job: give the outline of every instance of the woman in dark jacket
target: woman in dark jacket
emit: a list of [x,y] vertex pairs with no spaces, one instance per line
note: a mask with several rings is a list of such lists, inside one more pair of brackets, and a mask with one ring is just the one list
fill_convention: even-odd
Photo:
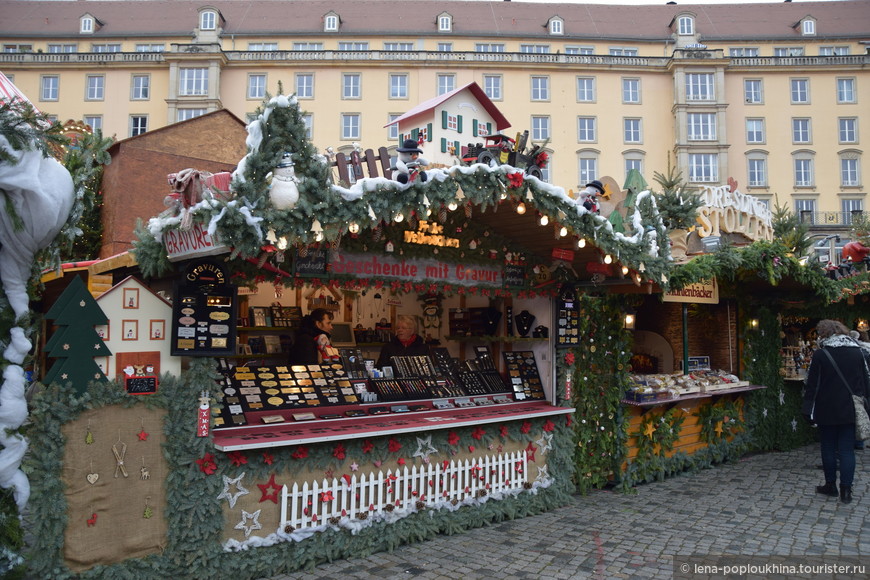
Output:
[[303,318],[299,329],[296,334],[293,346],[289,354],[289,364],[317,364],[325,360],[331,360],[331,350],[330,333],[333,327],[332,323],[334,316],[329,310],[317,308]]
[[382,349],[379,357],[377,361],[376,367],[383,369],[384,366],[392,366],[391,358],[394,356],[417,356],[429,354],[429,349],[421,337],[417,334],[418,330],[417,322],[415,317],[407,315],[398,315],[396,322],[396,329],[395,336]]
[[[816,488],[818,493],[837,497],[837,464],[839,458],[840,484],[839,497],[844,504],[852,501],[852,487],[855,468],[855,408],[851,395],[867,396],[870,391],[861,347],[849,336],[849,331],[842,323],[832,320],[822,320],[817,324],[818,348],[814,353],[808,374],[803,404],[803,414],[809,421],[818,425],[825,484]],[[837,372],[834,361],[851,389],[851,393]]]

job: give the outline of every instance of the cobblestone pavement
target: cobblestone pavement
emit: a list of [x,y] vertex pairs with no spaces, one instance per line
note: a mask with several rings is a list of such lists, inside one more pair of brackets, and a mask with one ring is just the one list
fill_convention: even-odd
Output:
[[[634,495],[604,490],[573,498],[569,505],[545,514],[497,524],[458,535],[439,537],[361,559],[343,560],[321,565],[310,571],[275,576],[270,580],[395,579],[505,580],[524,579],[632,579],[673,578],[675,557],[693,555],[732,554],[726,565],[747,564],[750,555],[754,564],[767,564],[771,555],[791,556],[788,565],[827,563],[858,563],[866,565],[867,574],[835,576],[839,578],[870,578],[870,450],[858,451],[853,503],[849,504],[815,493],[815,486],[823,483],[818,444],[787,452],[749,456],[737,462],[640,486]],[[787,576],[791,578],[834,578],[834,575],[809,575]],[[725,578],[697,574],[678,578]],[[753,578],[787,577],[766,573]]]

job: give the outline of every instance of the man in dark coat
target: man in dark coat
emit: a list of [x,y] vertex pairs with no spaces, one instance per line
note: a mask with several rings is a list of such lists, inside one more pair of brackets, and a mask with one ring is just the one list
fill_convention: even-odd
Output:
[[[855,468],[855,407],[851,395],[867,396],[870,391],[862,349],[849,335],[849,331],[842,323],[832,320],[822,320],[817,324],[818,348],[814,353],[808,374],[802,412],[809,421],[818,425],[820,439],[822,463],[825,476],[825,485],[816,487],[817,493],[836,497],[837,462],[839,458],[840,484],[839,497],[844,504],[852,501],[852,487]],[[848,386],[840,378],[841,372]]]
[[417,334],[418,330],[417,322],[415,317],[407,315],[397,315],[395,336],[382,349],[379,357],[377,361],[376,367],[382,369],[386,366],[392,366],[391,358],[394,356],[420,356],[429,354],[429,349],[421,337]]

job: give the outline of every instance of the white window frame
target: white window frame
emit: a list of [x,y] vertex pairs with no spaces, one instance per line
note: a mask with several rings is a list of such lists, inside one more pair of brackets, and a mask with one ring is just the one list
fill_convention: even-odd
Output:
[[860,160],[857,154],[852,154],[847,156],[843,154],[840,158],[840,183],[841,187],[857,187],[861,185],[860,168]]
[[802,35],[807,36],[816,36],[816,23],[814,19],[806,18],[801,23],[801,31]]
[[250,51],[257,52],[278,51],[278,42],[249,42],[247,50]]
[[544,141],[551,138],[551,121],[550,116],[531,116],[531,141]]
[[687,128],[687,140],[692,141],[713,141],[717,139],[717,122],[716,113],[702,112],[691,112],[686,114]]
[[390,79],[389,94],[389,99],[402,99],[404,100],[409,98],[409,76],[405,73],[390,73],[389,78]]
[[443,74],[439,73],[436,77],[437,92],[438,96],[452,92],[456,88],[455,84],[456,80],[455,74]]
[[43,75],[40,80],[40,101],[59,101],[59,75]]
[[639,53],[637,48],[631,47],[609,47],[609,56],[621,56],[636,57]]
[[583,102],[592,103],[596,102],[596,77],[580,76],[576,78],[576,96],[577,102]]
[[161,43],[137,43],[135,46],[135,52],[142,53],[160,53],[165,52],[165,45]]
[[842,144],[850,144],[858,142],[858,119],[855,117],[843,117],[838,119],[838,141]]
[[598,179],[599,175],[598,164],[598,155],[591,152],[581,152],[578,157],[578,189],[584,185],[594,180]]
[[199,24],[199,29],[205,31],[212,31],[217,29],[217,24],[218,16],[216,11],[212,10],[204,10],[200,13]]
[[360,113],[341,113],[341,140],[353,140],[358,141],[361,137],[361,117]]
[[527,54],[550,54],[550,46],[542,44],[520,44],[520,53]]
[[91,15],[87,15],[80,18],[80,27],[79,34],[93,34],[95,30],[95,20]]
[[131,100],[140,101],[145,101],[150,100],[151,89],[150,82],[151,79],[150,74],[133,74],[131,77]]
[[148,115],[130,115],[129,128],[128,132],[131,137],[140,135],[148,131],[149,120]]
[[719,183],[719,155],[716,153],[689,153],[688,158],[689,167],[688,178],[689,182],[694,183]]
[[841,200],[841,210],[843,214],[843,218],[844,225],[851,225],[853,220],[853,212],[864,212],[863,203],[863,199],[857,198],[845,198]]
[[594,116],[577,116],[577,141],[580,143],[591,143],[597,141],[597,118]]
[[625,77],[621,79],[622,104],[641,104],[641,79],[637,77]]
[[753,58],[759,56],[759,49],[756,47],[729,47],[729,57],[736,58]]
[[451,32],[453,29],[453,17],[449,14],[441,14],[438,18],[438,32]]
[[802,78],[794,78],[790,79],[790,99],[792,104],[810,104],[810,78],[800,77]]
[[339,51],[345,51],[349,52],[360,51],[369,51],[369,43],[365,41],[361,41],[359,42],[339,42]]
[[305,128],[306,137],[309,141],[313,139],[313,113],[302,113],[300,116],[301,119]]
[[763,83],[763,79],[752,78],[754,79],[744,79],[744,102],[747,104],[763,104],[764,100]]
[[812,142],[812,134],[811,119],[807,117],[800,117],[796,118],[792,118],[792,130],[791,132],[793,144],[808,144]]
[[437,52],[453,52],[453,42],[439,42],[437,45]]
[[315,92],[314,80],[315,76],[314,73],[296,73],[294,82],[297,99],[313,99]]
[[410,42],[399,42],[392,41],[388,42],[383,42],[383,50],[396,52],[397,51],[405,51],[405,52],[414,50],[414,44]]
[[361,73],[342,73],[342,100],[357,100],[361,99]]
[[293,42],[293,51],[323,51],[323,43],[319,42]]
[[530,100],[537,102],[545,102],[550,100],[549,76],[534,75],[530,77]]
[[750,156],[747,160],[747,183],[748,187],[768,187],[768,179],[767,156]]
[[102,131],[103,125],[103,115],[84,115],[83,120],[85,124],[89,126],[93,132]]
[[694,18],[689,15],[683,15],[678,18],[678,35],[683,36],[690,36],[694,35]]
[[837,102],[840,104],[851,104],[856,103],[856,81],[855,77],[839,77],[836,79],[837,87]]
[[631,154],[626,154],[624,158],[624,178],[627,178],[629,172],[633,169],[637,169],[643,175],[644,161],[643,156],[636,153]]
[[475,52],[480,52],[505,53],[505,45],[502,43],[475,43]]
[[716,100],[715,81],[715,75],[712,73],[686,73],[685,78],[686,101],[691,102],[709,102]]
[[497,101],[501,101],[503,98],[503,76],[499,74],[498,75],[492,74],[485,74],[483,77],[483,86],[484,92],[490,100]]
[[64,43],[62,44],[49,44],[47,48],[48,48],[48,53],[74,53],[78,52],[77,44]]
[[623,142],[627,144],[642,144],[643,140],[642,125],[643,127],[642,118],[638,117],[627,117],[623,119]]
[[447,113],[446,118],[445,129],[447,130],[458,131],[459,123],[459,119],[457,115]]
[[209,76],[207,67],[192,67],[188,68],[181,68],[179,72],[179,96],[208,96],[208,90]]
[[765,118],[746,118],[746,144],[762,144],[766,142],[765,131]]
[[267,81],[267,77],[266,73],[248,73],[247,86],[247,99],[260,100],[264,100],[266,93]]
[[188,120],[204,115],[208,112],[206,108],[202,107],[194,108],[183,108],[185,107],[176,109],[176,122],[179,122]]
[[327,14],[324,18],[324,32],[338,32],[340,24],[340,17],[336,14]]
[[395,113],[388,114],[387,139],[390,142],[398,142],[399,136],[399,130],[398,123],[392,123],[401,116],[401,114]]
[[815,183],[814,172],[814,160],[811,156],[802,155],[793,157],[793,174],[795,187],[814,187]]
[[549,22],[549,33],[552,35],[564,35],[564,22],[561,18],[557,17],[552,17]]

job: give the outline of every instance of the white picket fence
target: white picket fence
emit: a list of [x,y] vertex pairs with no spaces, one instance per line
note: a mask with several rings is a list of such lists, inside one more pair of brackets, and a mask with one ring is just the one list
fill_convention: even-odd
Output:
[[402,510],[406,513],[449,504],[455,505],[468,498],[481,498],[492,494],[528,488],[528,465],[525,450],[512,453],[488,456],[472,461],[431,462],[427,465],[400,468],[395,471],[346,476],[321,481],[294,483],[291,489],[284,485],[282,491],[280,530],[288,534],[298,530],[321,527],[327,524],[337,525],[343,520],[365,520],[387,512]]

